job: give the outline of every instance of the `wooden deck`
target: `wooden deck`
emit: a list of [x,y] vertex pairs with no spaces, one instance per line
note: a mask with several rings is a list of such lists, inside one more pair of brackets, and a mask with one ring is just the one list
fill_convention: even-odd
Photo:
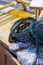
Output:
[[[0,13],[0,48],[3,52],[4,56],[5,56],[5,55],[9,57],[7,58],[11,57],[10,58],[13,63],[13,65],[22,65],[17,61],[18,60],[14,57],[13,56],[8,50],[9,50],[10,42],[9,44],[8,40],[10,29],[14,22],[15,22],[21,18],[19,18],[6,14]],[[6,58],[5,60],[5,64],[3,65],[6,65]],[[0,52],[2,53],[1,50]],[[0,58],[1,58],[1,57],[0,56]],[[4,58],[5,58],[6,57],[4,57]],[[15,64],[15,63],[16,63],[17,64]]]

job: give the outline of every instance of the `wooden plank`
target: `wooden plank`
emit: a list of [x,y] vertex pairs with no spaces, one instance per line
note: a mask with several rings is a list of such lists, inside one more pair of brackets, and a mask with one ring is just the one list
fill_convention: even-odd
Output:
[[0,65],[4,65],[4,54],[2,50],[1,51],[1,46],[0,49]]
[[[12,21],[10,18],[10,21],[9,19],[7,23],[3,25],[0,23],[1,27],[0,25],[0,40],[4,42],[5,44],[5,46],[6,44],[8,48],[10,43],[8,42],[8,38],[11,26],[15,23],[13,22],[15,22],[21,18],[15,18],[17,17],[13,18],[12,17]],[[3,22],[4,22],[4,21],[3,20]]]
[[[9,34],[11,26],[15,23],[13,22],[15,22],[21,18],[15,18],[17,17],[13,18],[12,20],[9,20],[11,21],[6,23],[8,24],[1,25],[0,28],[0,44],[4,46],[8,49],[9,49],[10,43],[8,41]],[[17,65],[21,65],[20,64],[17,60],[16,58],[12,57],[13,63],[15,62]],[[1,42],[2,42],[2,43],[1,44]],[[6,53],[6,52],[5,51],[5,53]]]
[[18,3],[14,1],[14,2],[7,4],[1,7],[0,6],[0,10],[1,10],[8,7],[13,6],[17,4]]
[[9,22],[15,20],[13,19],[17,17],[10,17],[10,18],[4,21],[2,21],[0,22],[0,26],[1,26]]
[[43,0],[38,1],[40,0],[32,0],[30,6],[30,8],[36,9],[35,15],[36,13],[35,17],[36,15],[36,20],[39,16],[42,9],[43,11]]
[[37,19],[40,14],[41,10],[43,10],[43,0],[32,0],[30,6],[30,8],[36,9],[36,13],[35,11],[36,15],[35,14],[36,18]]
[[32,0],[30,6],[32,8],[34,8],[37,9],[35,8],[39,9],[43,9],[43,0]]
[[1,13],[0,11],[0,16],[4,14],[5,13]]
[[11,17],[13,16],[11,15],[7,15],[3,18],[0,18],[0,21],[4,21],[10,18]]
[[22,0],[18,0],[16,1],[18,2],[14,1],[11,3],[5,5],[1,7],[0,6],[0,10],[1,10],[8,7],[13,6],[18,4],[16,3],[19,3],[30,4],[30,1]]
[[0,17],[0,19],[4,19],[3,18],[9,15],[7,14],[2,14]]
[[[7,57],[5,58],[9,57],[10,60],[11,58],[11,62],[14,64],[12,65],[21,65],[17,59],[9,52],[1,45],[0,47],[4,53]],[[5,60],[6,60],[7,59],[5,59]]]
[[[12,20],[10,17],[10,19],[5,21],[6,22],[8,23],[2,25],[0,22],[1,26],[0,27],[0,45],[4,46],[4,47],[10,51],[9,47],[10,45],[9,41],[8,43],[9,32],[10,34],[10,29],[11,27],[14,23],[15,22],[20,19],[22,18],[15,17],[15,19],[13,15]],[[13,64],[14,62],[18,65],[20,65],[20,64],[17,60],[16,58],[12,57],[10,58],[13,60]],[[7,52],[6,53],[4,49],[5,55]],[[6,49],[6,51],[7,51],[7,50]],[[4,21],[3,21],[3,22],[4,22]]]
[[31,2],[30,1],[22,0],[17,0],[18,3],[30,4]]

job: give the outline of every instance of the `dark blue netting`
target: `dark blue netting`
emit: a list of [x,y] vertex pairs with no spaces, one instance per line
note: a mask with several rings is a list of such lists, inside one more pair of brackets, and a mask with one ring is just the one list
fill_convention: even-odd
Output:
[[[39,55],[38,56],[39,56],[39,62],[38,59],[36,60],[37,54],[36,54],[36,47],[33,45],[31,47],[27,48],[26,50],[20,51],[17,52],[17,58],[23,65],[43,65],[43,46],[40,46],[40,49],[39,49]],[[35,61],[36,61],[36,62]],[[34,62],[35,62],[35,63]]]
[[18,33],[17,35],[16,32],[14,36],[22,42],[26,43],[31,42],[32,42],[32,39],[34,39],[32,34],[31,33],[29,29],[29,27],[27,27],[22,33]]
[[[26,22],[26,26],[23,25],[24,27],[21,29],[21,28],[19,28],[20,25],[19,24],[17,28],[16,27],[18,23],[16,23],[16,25],[14,25],[14,29],[17,29],[16,31],[15,30],[13,32],[11,32],[12,37],[11,38],[13,37],[19,39],[19,41],[25,44],[26,43],[26,44],[28,43],[31,44],[31,46],[30,45],[28,49],[26,49],[26,51],[25,50],[18,53],[18,55],[17,56],[19,56],[18,60],[20,60],[23,65],[43,65],[43,20],[40,20],[40,21],[35,21],[34,22],[32,21],[32,23],[30,25],[29,24],[27,25],[27,20],[24,21],[23,19],[22,23],[25,23]],[[34,52],[32,52],[32,50],[35,50]],[[33,53],[36,55],[34,56]],[[11,28],[11,31],[12,31],[12,28]],[[20,44],[20,47],[21,47],[21,44]],[[30,21],[29,19],[28,21]],[[36,44],[35,46],[34,44]],[[14,39],[13,42],[14,42]],[[20,29],[18,30],[18,29]],[[31,60],[33,60],[31,61]],[[21,24],[21,23],[20,24]],[[40,44],[39,44],[40,43]],[[42,43],[42,44],[41,44]],[[33,47],[32,47],[33,46]],[[30,61],[29,61],[30,60]],[[24,62],[23,62],[24,61]]]
[[[37,54],[36,60],[34,65],[36,64],[36,65],[40,64],[38,65],[43,65],[43,44],[42,46],[43,42],[43,20],[39,20],[41,21],[37,21],[31,24],[33,25],[30,26],[30,30],[33,36],[34,38],[35,36],[36,42],[36,56]],[[37,62],[37,60],[38,60],[38,61]]]
[[38,42],[43,43],[43,20],[39,20],[41,21],[37,21],[31,24],[33,25],[30,26],[30,30],[32,34],[36,39]]
[[37,21],[35,19],[30,17],[31,18],[27,18],[19,20],[18,22],[13,25],[11,29],[10,38],[12,38],[12,39],[14,43],[16,37],[19,41],[24,43],[33,42],[34,39],[35,41],[35,39],[31,33],[29,29],[29,26],[33,23],[31,22]]
[[38,42],[43,44],[43,21],[39,23],[36,27],[36,37]]
[[33,65],[34,62],[36,58],[36,49],[34,45],[32,45],[32,46],[26,49],[27,50],[19,51],[17,53],[17,58],[22,64],[23,65]]

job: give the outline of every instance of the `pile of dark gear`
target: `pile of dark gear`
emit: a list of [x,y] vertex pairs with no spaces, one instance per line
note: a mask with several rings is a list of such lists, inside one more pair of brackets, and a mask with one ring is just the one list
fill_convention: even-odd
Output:
[[9,41],[10,43],[15,42],[25,42],[23,43],[27,42],[28,44],[29,40],[32,40],[33,36],[30,31],[29,28],[29,26],[33,23],[31,22],[37,21],[33,18],[30,17],[28,18],[18,20],[16,23],[15,22],[11,28],[9,37]]
[[[38,21],[35,19],[31,17],[25,18],[24,19],[20,19],[20,20],[16,21],[16,23],[14,23],[10,30],[10,28],[9,41],[11,44],[13,42],[17,43],[17,42],[21,42],[26,44],[27,43],[27,44],[30,44],[30,48],[31,48],[31,46],[33,46],[34,45],[36,49],[36,58],[34,62],[32,65],[43,65],[43,20],[38,20]],[[29,64],[28,64],[29,65]],[[31,65],[31,64],[30,65]]]

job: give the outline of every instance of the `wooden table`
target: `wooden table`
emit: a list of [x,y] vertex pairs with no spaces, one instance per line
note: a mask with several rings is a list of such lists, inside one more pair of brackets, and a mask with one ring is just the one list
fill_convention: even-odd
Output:
[[8,65],[6,64],[7,60],[7,56],[10,57],[10,58],[12,61],[14,65],[15,65],[16,62],[16,65],[21,65],[17,60],[12,53],[9,48],[10,44],[8,41],[8,40],[10,29],[14,22],[15,22],[20,19],[20,18],[12,16],[12,15],[0,13],[0,45],[1,47],[0,48],[3,50],[5,58],[5,64],[3,65]]
[[37,18],[40,14],[40,13],[43,9],[43,0],[32,0],[30,6],[30,8],[36,9],[36,14],[35,12],[36,16],[36,20]]

